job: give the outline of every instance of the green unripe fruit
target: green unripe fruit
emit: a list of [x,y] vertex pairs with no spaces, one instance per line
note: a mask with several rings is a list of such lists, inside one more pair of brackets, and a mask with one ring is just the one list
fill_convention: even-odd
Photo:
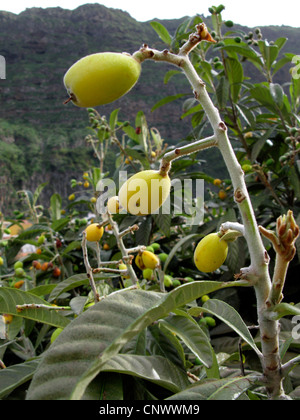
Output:
[[7,229],[4,229],[4,233],[8,234],[9,236],[11,234],[11,230],[9,228],[5,228]]
[[123,208],[129,213],[135,215],[146,215],[154,213],[159,209],[169,196],[171,185],[171,181],[168,175],[164,176],[160,175],[159,171],[151,170],[146,170],[137,173],[127,180],[122,186],[119,191],[119,201]]
[[39,245],[43,244],[44,243],[46,238],[44,237],[46,236],[42,235],[38,238],[38,241],[37,241]]
[[224,9],[225,11],[225,6],[221,4],[222,5],[220,5],[216,8],[216,12],[219,13],[221,13]]
[[148,251],[154,253],[154,248],[151,246],[147,246],[146,249]]
[[58,328],[52,333],[51,338],[50,340],[52,344],[55,340],[63,330],[62,328]]
[[252,165],[248,164],[244,164],[243,166],[242,164],[242,168],[245,173],[247,173],[251,171],[252,171]]
[[121,97],[129,91],[137,82],[141,72],[141,66],[139,62],[130,55],[125,53],[104,52],[100,53],[92,54],[82,58],[72,65],[65,75],[63,81],[73,103],[80,107],[93,107],[113,102]]
[[195,264],[199,271],[206,272],[212,272],[216,270],[223,264],[226,259],[228,251],[228,243],[220,238],[217,233],[211,233],[203,238],[199,243],[196,248],[194,254],[194,260]]
[[159,254],[158,255],[158,256],[161,262],[163,263],[167,260],[168,256],[169,255],[165,253],[161,253]]
[[266,161],[266,165],[269,166],[273,165],[275,163],[274,159],[271,158]]
[[173,281],[173,287],[175,288],[181,285],[181,282],[179,280],[175,279]]
[[14,270],[18,269],[19,268],[23,268],[23,262],[19,261],[18,261],[16,262],[15,262],[14,266]]
[[143,270],[143,278],[147,280],[152,280],[153,278],[153,270],[149,268],[147,268]]
[[167,275],[165,275],[164,278],[164,286],[168,288],[173,286],[173,278],[171,276]]
[[194,282],[194,279],[190,277],[185,277],[184,280],[186,280],[188,282]]
[[4,263],[4,261],[2,257],[0,257],[0,265],[1,267]]
[[18,277],[24,277],[25,275],[25,270],[24,272],[23,268],[17,268],[15,271],[15,276]]
[[204,319],[207,325],[211,327],[212,327],[216,326],[216,322],[214,318],[210,317],[204,317]]
[[[128,273],[128,269],[126,265],[122,263],[120,264],[119,265],[119,270],[127,270]],[[126,274],[121,276],[125,279],[129,279],[130,277],[130,275]]]
[[240,37],[235,37],[234,39],[236,43],[240,43],[242,41]]
[[209,300],[210,300],[210,297],[207,295],[203,295],[201,298],[202,303],[204,303]]
[[153,248],[154,252],[160,249],[160,244],[156,243],[152,243],[151,246]]

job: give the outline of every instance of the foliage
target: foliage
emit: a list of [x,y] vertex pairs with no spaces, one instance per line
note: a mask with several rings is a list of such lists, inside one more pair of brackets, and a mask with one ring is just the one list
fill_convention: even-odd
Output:
[[[172,213],[144,216],[116,215],[112,218],[121,232],[136,224],[139,229],[124,237],[126,249],[157,244],[153,251],[161,257],[161,270],[155,271],[154,279],[147,280],[133,261],[139,284],[134,284],[117,267],[124,256],[113,226],[106,223],[100,246],[100,261],[116,262],[106,270],[95,270],[94,277],[100,301],[95,304],[82,251],[82,233],[90,221],[102,222],[96,208],[100,182],[111,178],[118,184],[120,171],[126,170],[129,175],[141,170],[158,169],[160,160],[168,148],[158,130],[148,126],[144,111],[139,111],[133,123],[121,120],[118,108],[108,118],[89,108],[88,113],[90,133],[85,140],[100,164],[81,169],[83,173],[70,180],[72,195],[68,199],[57,193],[51,195],[48,208],[39,205],[40,194],[49,187],[43,183],[35,192],[22,191],[23,211],[16,210],[11,218],[1,217],[0,254],[4,261],[0,269],[0,313],[12,315],[11,322],[0,321],[0,396],[4,399],[24,399],[26,390],[28,399],[134,399],[138,400],[215,399],[267,399],[266,391],[260,382],[261,368],[258,358],[261,340],[255,328],[247,328],[256,324],[256,308],[252,289],[238,279],[239,270],[250,262],[247,247],[242,237],[231,243],[226,261],[221,268],[210,274],[199,272],[193,264],[193,252],[200,238],[219,229],[222,222],[239,222],[231,181],[224,173],[218,177],[199,171],[199,162],[210,155],[196,153],[173,162],[170,178],[204,180],[206,184],[204,222],[196,225],[190,223],[193,216],[176,210],[173,190],[171,194]],[[253,206],[259,223],[268,229],[274,229],[278,217],[292,209],[299,225],[300,187],[299,164],[299,141],[300,137],[299,102],[300,79],[292,78],[284,84],[276,83],[276,75],[281,66],[288,66],[294,54],[286,54],[278,61],[278,56],[285,43],[283,36],[269,43],[258,28],[253,34],[235,30],[229,22],[222,23],[221,8],[212,8],[212,32],[217,44],[202,42],[191,53],[192,61],[229,129],[233,146],[244,171]],[[284,302],[278,305],[273,316],[281,319],[280,354],[284,362],[299,355],[299,339],[292,334],[294,317],[300,314],[298,276],[300,253],[298,240],[297,253],[289,268]],[[177,146],[185,145],[208,134],[208,122],[203,110],[190,94],[184,103],[183,116],[191,122],[191,132]],[[173,38],[162,24],[153,21],[152,26],[171,51],[176,52],[201,20],[198,16],[181,23]],[[285,379],[285,392],[292,398],[299,399],[299,367],[295,367]],[[99,267],[99,253],[96,245],[88,243],[88,257],[92,268]],[[252,80],[245,72],[245,62],[249,62],[264,77],[264,81]],[[166,273],[172,278],[172,283],[163,294],[161,280]],[[165,76],[165,82],[182,76],[171,69]],[[156,109],[180,97],[176,95],[160,100]],[[22,260],[24,273],[19,277],[14,263]],[[52,344],[51,336],[58,327],[64,330]],[[28,253],[21,248],[26,244],[33,247]],[[274,258],[274,250],[266,243],[270,256]],[[216,321],[215,327],[207,321],[208,316]],[[107,170],[106,163],[110,159],[114,166]],[[21,226],[19,231],[12,233],[17,224]],[[31,225],[20,225],[26,219]],[[7,145],[7,156],[12,152]]]

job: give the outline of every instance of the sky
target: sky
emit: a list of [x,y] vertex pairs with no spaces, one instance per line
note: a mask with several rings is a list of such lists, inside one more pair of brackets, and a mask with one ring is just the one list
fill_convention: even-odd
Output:
[[270,25],[285,25],[289,26],[300,27],[300,0],[220,0],[216,2],[212,0],[176,0],[104,0],[97,2],[93,1],[71,0],[0,0],[0,10],[9,11],[17,14],[30,7],[61,7],[65,9],[74,9],[82,4],[91,3],[99,3],[105,6],[126,11],[135,19],[142,22],[151,20],[155,18],[164,19],[173,19],[200,14],[209,15],[208,8],[212,5],[217,6],[222,3],[226,8],[222,15],[225,20],[232,20],[236,23],[250,27]]

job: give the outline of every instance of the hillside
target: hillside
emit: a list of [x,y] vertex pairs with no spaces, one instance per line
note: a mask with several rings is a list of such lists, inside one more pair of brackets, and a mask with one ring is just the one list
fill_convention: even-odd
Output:
[[[1,151],[0,160],[1,175],[0,182],[2,205],[10,187],[34,189],[40,182],[49,181],[52,189],[49,193],[56,191],[65,195],[69,192],[69,179],[84,170],[93,159],[91,152],[86,150],[83,139],[88,121],[86,110],[77,108],[71,104],[63,105],[66,95],[62,80],[65,72],[78,58],[91,53],[105,51],[113,51],[134,53],[144,42],[156,48],[164,47],[149,23],[138,22],[127,13],[95,4],[88,4],[72,11],[59,8],[30,8],[18,15],[0,11],[0,54],[6,58],[6,80],[0,80],[0,147]],[[164,85],[163,78],[168,66],[163,64],[158,65],[150,61],[144,64],[140,81],[128,95],[113,104],[102,107],[99,111],[107,116],[114,108],[121,108],[120,114],[123,119],[133,122],[137,112],[141,110],[145,112],[149,125],[157,127],[169,143],[188,134],[189,122],[180,120],[182,101],[173,102],[151,114],[151,108],[157,101],[165,96],[185,91],[189,93],[189,87],[183,79],[177,78],[175,82]],[[289,39],[285,47],[285,51],[296,52],[300,29],[284,27],[262,27],[263,35],[271,40],[286,35]],[[183,19],[162,21],[172,34]],[[286,74],[278,72],[278,80],[285,78]],[[249,30],[238,25],[238,29]]]

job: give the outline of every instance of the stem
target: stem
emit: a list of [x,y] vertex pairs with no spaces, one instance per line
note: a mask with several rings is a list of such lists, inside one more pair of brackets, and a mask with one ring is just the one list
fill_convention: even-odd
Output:
[[124,244],[123,240],[124,232],[128,233],[133,231],[136,230],[136,225],[132,228],[130,228],[120,234],[117,223],[114,221],[112,215],[108,212],[107,211],[107,216],[110,223],[113,229],[115,237],[116,237],[118,248],[120,249],[124,262],[127,267],[128,273],[133,283],[133,285],[137,285],[138,281],[136,274],[133,268],[131,263],[132,261],[132,256],[130,256],[128,251]]
[[[231,178],[234,189],[234,199],[237,204],[242,218],[244,229],[244,235],[249,248],[251,264],[249,268],[244,271],[245,275],[255,279],[254,286],[257,302],[257,312],[261,338],[262,352],[263,356],[262,361],[263,372],[270,398],[279,398],[283,396],[281,365],[279,353],[279,326],[278,321],[268,320],[265,315],[268,309],[266,304],[271,288],[271,281],[268,269],[269,258],[262,241],[244,178],[244,174],[234,152],[227,134],[227,127],[221,119],[218,109],[214,105],[206,90],[205,84],[200,78],[188,57],[188,53],[202,40],[196,37],[200,33],[197,27],[198,33],[192,35],[180,50],[178,55],[173,54],[166,50],[162,52],[150,49],[145,45],[133,56],[141,62],[146,59],[152,59],[156,61],[164,61],[177,66],[183,70],[193,89],[195,97],[203,107],[215,134],[210,139],[214,138],[214,143],[220,150]],[[174,156],[175,150],[172,155],[167,156],[163,163],[168,163],[170,158]],[[201,149],[203,144],[199,141],[198,145]],[[167,166],[162,163],[162,167]]]

